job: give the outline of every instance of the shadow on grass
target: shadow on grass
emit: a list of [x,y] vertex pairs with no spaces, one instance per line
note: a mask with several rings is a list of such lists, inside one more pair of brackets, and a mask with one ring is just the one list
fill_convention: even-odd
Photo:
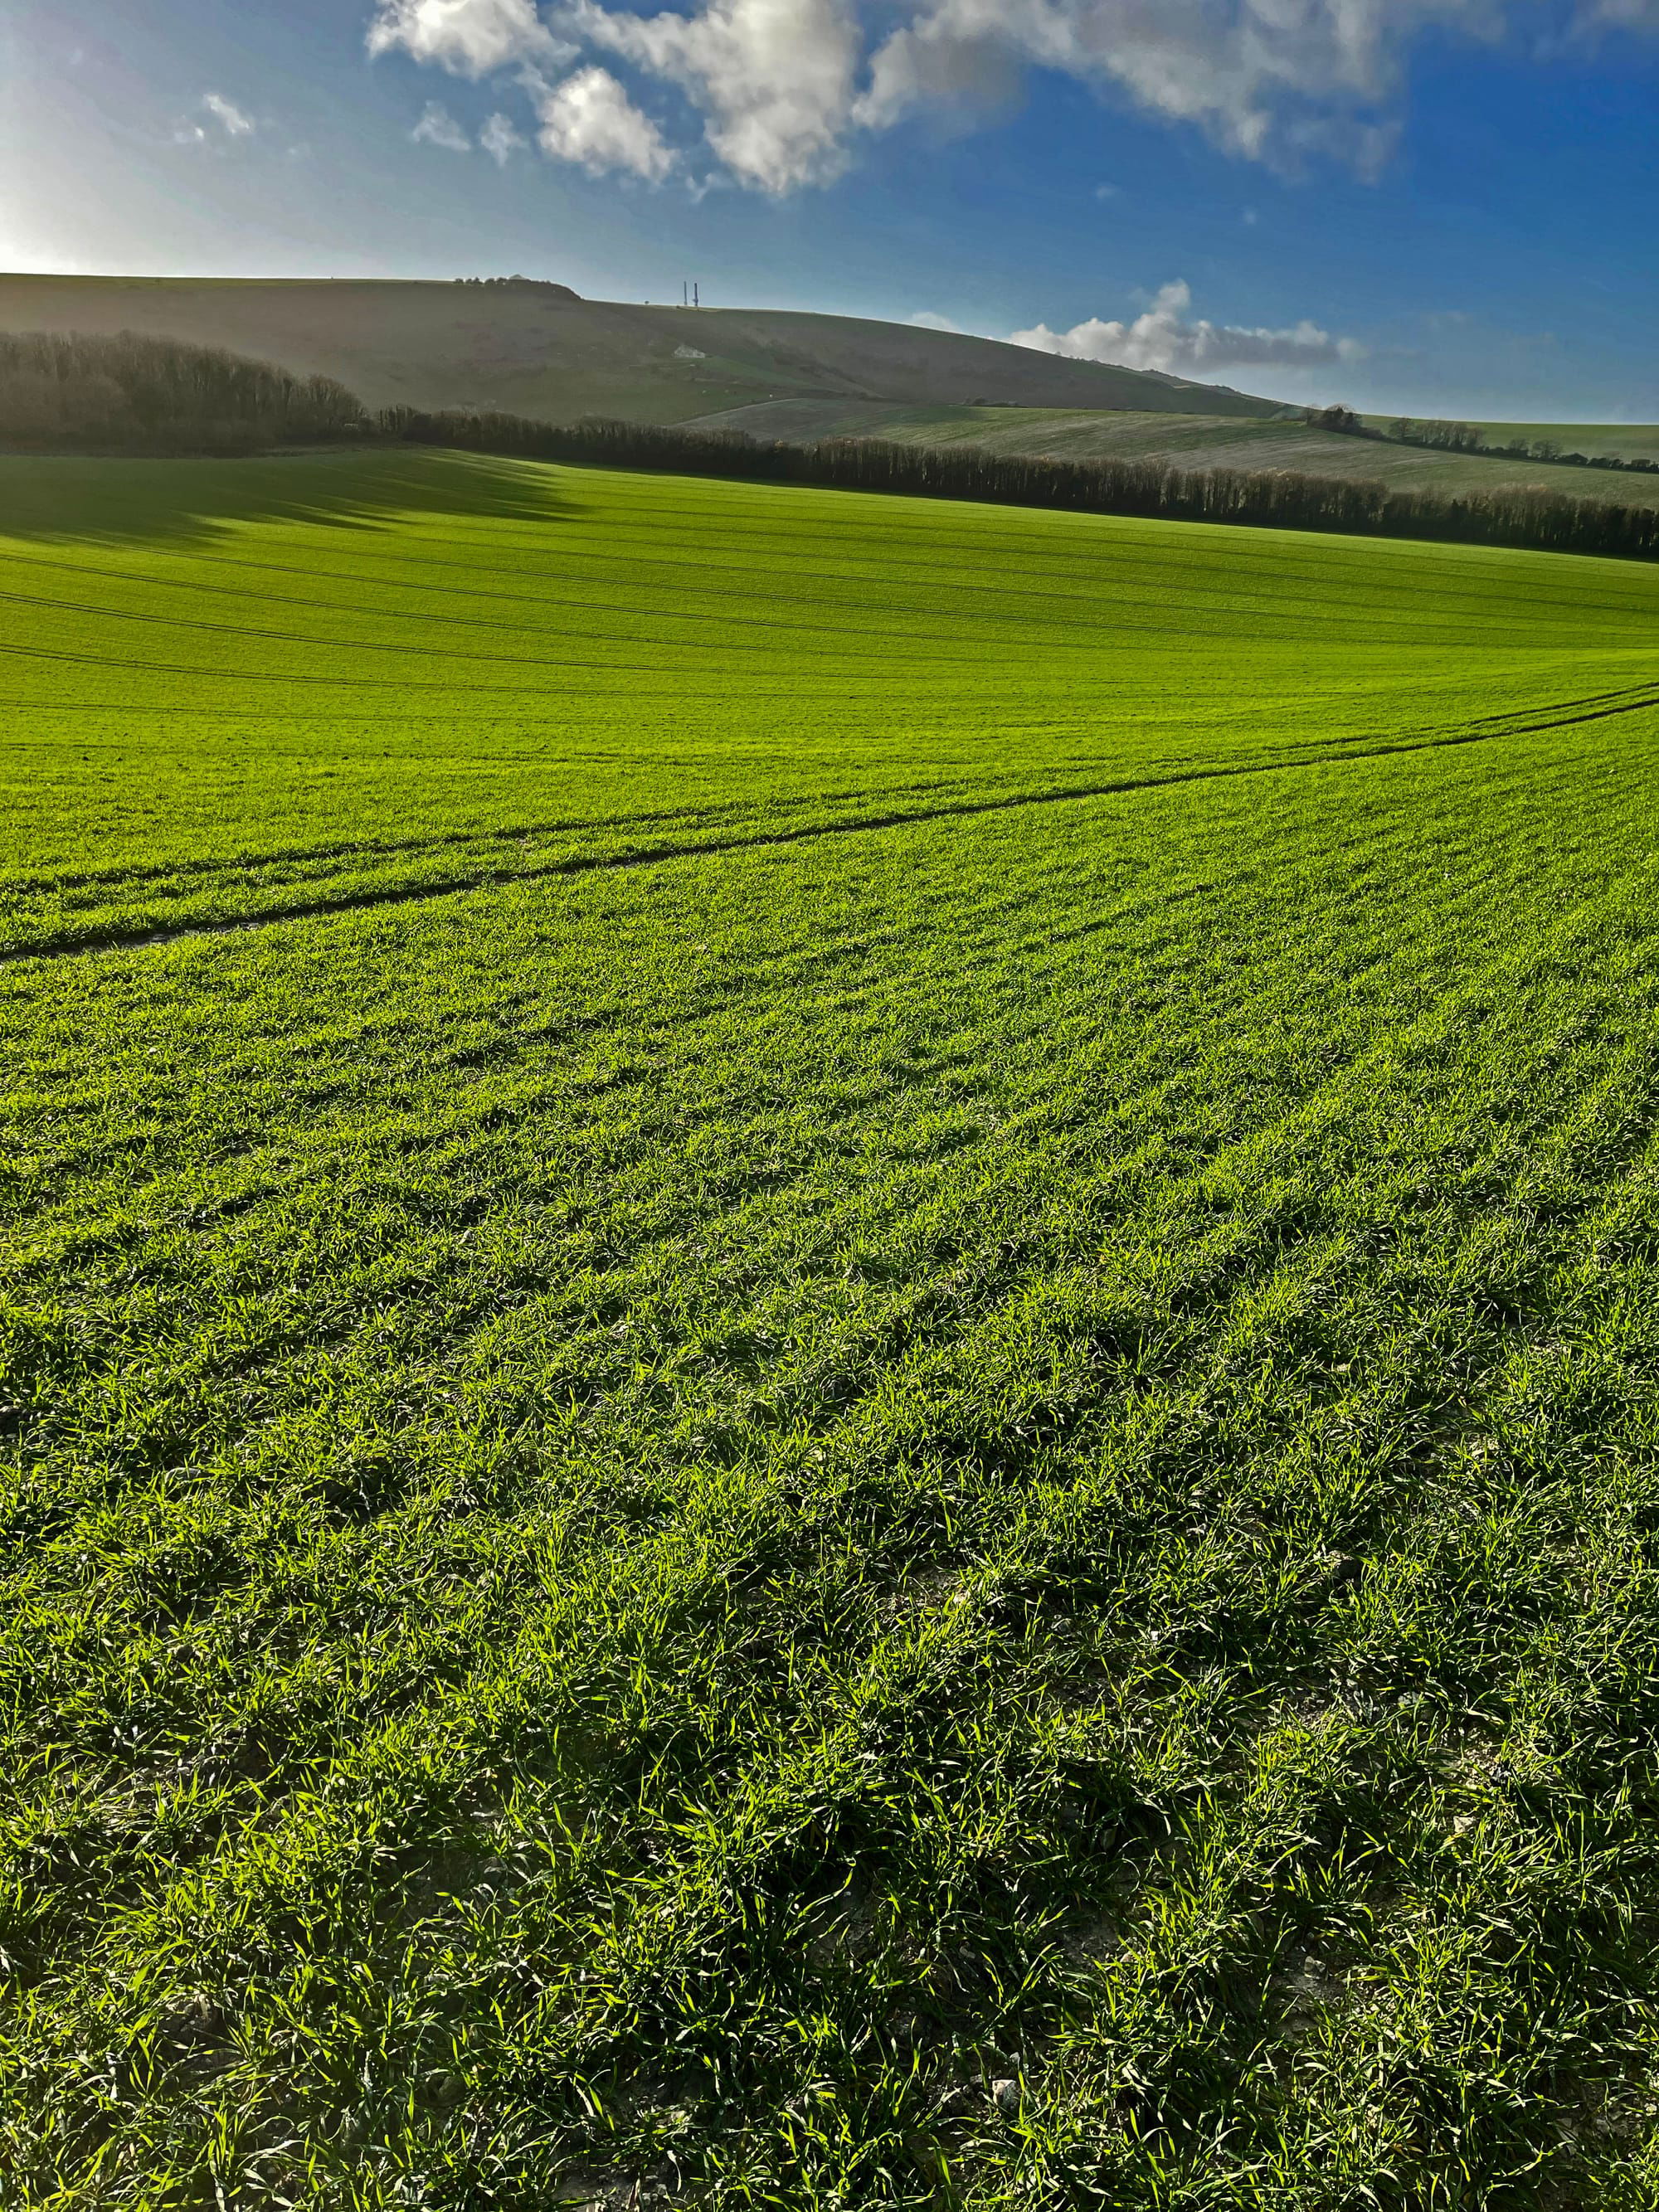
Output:
[[146,544],[212,544],[242,523],[292,522],[356,531],[381,530],[411,514],[549,522],[570,517],[575,508],[565,489],[565,472],[544,465],[398,446],[236,459],[181,459],[0,455],[0,538]]

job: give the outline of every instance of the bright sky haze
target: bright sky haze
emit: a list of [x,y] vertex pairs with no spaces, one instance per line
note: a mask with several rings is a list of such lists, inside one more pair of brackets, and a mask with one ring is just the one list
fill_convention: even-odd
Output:
[[76,9],[12,0],[0,29],[0,267],[100,273],[434,276],[519,272],[563,280],[591,296],[667,301],[694,276],[707,302],[915,319],[1283,397],[1430,414],[1611,422],[1658,420],[1659,0],[692,0],[657,13],[586,0],[81,0]]

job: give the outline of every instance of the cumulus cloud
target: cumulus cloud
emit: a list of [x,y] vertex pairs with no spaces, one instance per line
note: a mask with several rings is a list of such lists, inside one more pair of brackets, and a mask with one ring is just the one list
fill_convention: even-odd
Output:
[[911,326],[950,334],[960,334],[960,326],[949,318],[933,311],[917,311],[908,319]]
[[1151,308],[1130,323],[1091,319],[1060,333],[1042,324],[1012,335],[1014,343],[1060,356],[1203,380],[1231,369],[1269,366],[1315,368],[1352,362],[1364,357],[1364,349],[1352,339],[1336,337],[1310,320],[1282,329],[1218,325],[1190,316],[1191,292],[1184,282],[1163,286]]
[[518,61],[541,59],[555,65],[574,52],[555,39],[541,18],[533,0],[381,0],[367,36],[369,52],[374,56],[400,48],[419,62],[435,64],[457,75],[477,77]]
[[441,103],[429,102],[411,134],[413,140],[463,155],[471,151],[472,142],[465,131]]
[[605,69],[591,65],[556,85],[532,82],[540,125],[538,143],[548,155],[577,164],[595,175],[620,170],[654,182],[662,181],[674,167],[675,157],[655,123],[635,105],[623,85]]
[[507,115],[498,111],[489,116],[479,135],[479,144],[501,167],[505,167],[514,152],[523,149],[528,142]]
[[591,0],[575,0],[568,20],[580,34],[680,88],[702,114],[708,143],[726,169],[741,181],[774,193],[831,179],[846,164],[844,136],[854,109],[862,39],[853,0],[711,0],[694,15],[614,14]]
[[[1337,157],[1364,173],[1389,158],[1404,60],[1414,36],[1436,27],[1494,41],[1535,16],[1534,0],[696,0],[652,15],[597,0],[377,0],[368,44],[474,77],[511,67],[548,75],[596,54],[672,88],[693,114],[723,176],[772,194],[830,181],[846,168],[859,140],[922,111],[959,120],[977,115],[1035,69],[1056,71],[1206,134],[1240,156],[1280,163]],[[1659,31],[1659,0],[1563,0],[1577,30]],[[599,94],[585,70],[565,82],[588,85],[595,132],[627,88]],[[558,127],[548,151],[583,139]],[[661,173],[665,141],[642,173]],[[614,134],[644,143],[635,124]]]

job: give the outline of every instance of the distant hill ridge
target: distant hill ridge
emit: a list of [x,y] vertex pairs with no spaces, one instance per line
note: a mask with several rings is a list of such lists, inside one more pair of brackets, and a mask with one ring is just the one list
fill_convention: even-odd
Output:
[[594,414],[666,423],[781,400],[1133,410],[1234,418],[1272,418],[1281,410],[1270,400],[1166,375],[1061,358],[994,340],[892,323],[783,311],[677,307],[582,300],[566,285],[522,278],[436,282],[0,276],[0,331],[162,336],[279,362],[301,376],[328,376],[347,384],[370,406],[503,410],[557,422]]

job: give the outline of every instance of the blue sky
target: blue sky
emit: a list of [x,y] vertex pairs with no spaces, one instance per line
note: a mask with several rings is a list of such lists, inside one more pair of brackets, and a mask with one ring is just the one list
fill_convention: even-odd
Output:
[[1419,412],[1604,421],[1659,421],[1659,0],[686,0],[658,12],[574,0],[289,0],[264,9],[240,0],[12,0],[0,29],[0,267],[94,272],[556,276],[596,297],[668,300],[695,274],[708,302],[945,319],[958,327],[1300,398]]

